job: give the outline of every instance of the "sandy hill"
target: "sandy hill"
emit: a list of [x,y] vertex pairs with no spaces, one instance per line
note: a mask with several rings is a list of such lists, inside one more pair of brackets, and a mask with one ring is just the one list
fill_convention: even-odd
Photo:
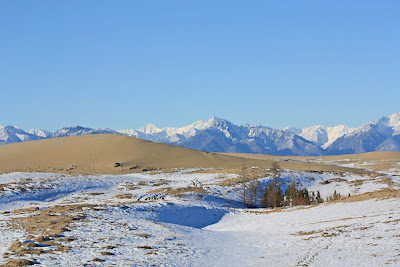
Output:
[[400,161],[400,152],[382,151],[376,152],[371,152],[360,154],[339,155],[335,156],[304,157],[294,156],[278,156],[258,154],[238,153],[223,153],[223,155],[227,155],[245,158],[245,159],[264,160],[270,161],[271,160],[284,160],[282,159],[292,160],[296,162],[309,161],[320,162],[318,163],[325,164],[323,163],[329,164],[333,161],[343,164],[352,163],[354,167],[359,167],[357,168],[363,169],[367,168],[371,170],[377,171],[388,170],[399,167]]
[[350,159],[351,160],[369,161],[390,160],[400,160],[400,152],[384,151],[379,151],[375,152],[371,152],[359,154],[336,155],[334,156],[310,156],[306,157],[296,156],[278,156],[261,154],[239,153],[222,153],[220,154],[239,157],[251,159],[264,160],[284,159],[301,160],[313,160],[317,159],[325,161],[338,161]]
[[[270,167],[273,159],[269,158],[255,159],[198,151],[161,143],[157,143],[117,134],[99,134],[93,135],[77,136],[40,140],[0,146],[0,172],[47,172],[81,174],[120,174],[136,172],[148,169],[158,168],[162,169],[199,167],[218,168],[230,168],[244,166],[251,166]],[[281,167],[288,169],[306,170],[345,171],[349,169],[329,165],[310,163],[282,162]],[[114,167],[115,163],[120,163],[122,167]]]

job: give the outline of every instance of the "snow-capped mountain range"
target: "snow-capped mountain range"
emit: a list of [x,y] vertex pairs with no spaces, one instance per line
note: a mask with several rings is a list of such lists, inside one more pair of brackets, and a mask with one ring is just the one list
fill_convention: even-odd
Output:
[[352,132],[357,128],[351,128],[344,125],[340,125],[333,127],[327,127],[319,125],[315,125],[307,128],[300,129],[289,127],[284,128],[285,131],[288,131],[298,135],[310,141],[323,148],[326,148],[336,140],[342,136]]
[[223,152],[256,153],[276,155],[290,155],[307,156],[361,153],[375,151],[400,151],[400,113],[396,113],[390,116],[381,118],[375,122],[371,121],[358,128],[351,128],[344,125],[329,127],[318,125],[301,129],[287,127],[282,130],[274,129],[260,125],[236,125],[226,120],[214,117],[206,121],[197,121],[190,125],[177,128],[170,127],[164,128],[157,128],[153,123],[136,130],[131,129],[115,131],[110,129],[95,129],[79,126],[67,127],[52,133],[39,129],[33,129],[26,131],[14,126],[0,126],[0,144],[4,144],[50,138],[80,135],[108,133],[118,133],[151,141],[167,143],[188,148],[212,152]]

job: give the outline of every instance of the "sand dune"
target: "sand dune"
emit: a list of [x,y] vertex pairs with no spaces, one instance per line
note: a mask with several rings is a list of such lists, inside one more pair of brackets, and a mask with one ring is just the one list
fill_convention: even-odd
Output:
[[400,160],[400,152],[384,151],[378,151],[376,152],[371,152],[360,154],[337,155],[333,156],[311,156],[307,157],[297,156],[279,156],[259,154],[241,153],[221,153],[221,154],[240,157],[251,159],[266,160],[283,159],[302,160],[319,159],[325,161],[334,161],[332,160],[338,161],[348,159],[364,161],[390,160]]
[[[131,137],[115,134],[100,134],[96,135],[79,136],[40,140],[0,146],[0,172],[48,172],[78,174],[123,174],[158,168],[162,169],[199,167],[216,168],[231,168],[245,166],[256,166],[269,168],[276,157],[267,156],[258,158],[243,158],[242,155],[237,156],[203,152],[161,143],[151,142]],[[281,166],[286,169],[307,170],[342,171],[346,171],[350,169],[329,165],[310,163],[282,162]],[[116,162],[120,163],[123,167],[113,167]]]
[[[234,153],[223,153],[223,155],[227,155],[245,158],[247,159],[264,160],[280,160],[287,159],[297,161],[311,161],[320,162],[321,164],[326,163],[333,161],[343,164],[349,163],[353,163],[355,167],[359,167],[361,169],[367,168],[371,170],[377,171],[388,170],[398,168],[400,161],[400,152],[382,151],[376,152],[371,152],[360,154],[339,155],[335,156],[306,157],[294,156],[278,156],[258,154]],[[283,164],[284,167],[288,165]]]

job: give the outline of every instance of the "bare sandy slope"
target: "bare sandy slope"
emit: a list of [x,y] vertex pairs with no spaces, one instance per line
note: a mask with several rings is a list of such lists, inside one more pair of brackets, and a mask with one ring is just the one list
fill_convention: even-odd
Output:
[[[243,166],[256,166],[269,168],[273,162],[273,158],[252,159],[213,153],[202,152],[166,144],[151,142],[131,137],[115,134],[102,134],[98,135],[79,136],[40,140],[0,146],[0,172],[48,172],[78,174],[122,174],[136,172],[146,169],[159,168],[164,170],[175,168],[206,167],[211,168],[235,168]],[[349,169],[335,166],[315,163],[282,162],[281,166],[286,169],[336,171],[348,171]],[[116,162],[121,163],[122,167],[113,167]]]
[[400,161],[400,152],[382,151],[377,152],[372,152],[360,154],[339,155],[335,156],[304,157],[294,156],[279,156],[259,154],[235,153],[222,153],[223,155],[227,155],[241,157],[249,159],[264,160],[277,160],[288,159],[296,161],[305,161],[309,160],[318,161],[322,163],[332,161],[341,162],[346,163],[346,161],[363,164],[358,166],[361,168],[367,168],[375,170],[387,170],[393,168],[398,168]]
[[288,159],[299,160],[316,159],[320,159],[324,161],[331,161],[335,160],[336,161],[350,159],[365,161],[389,160],[400,160],[400,152],[382,151],[376,152],[371,152],[360,154],[339,155],[333,156],[312,156],[308,157],[294,156],[278,156],[261,154],[239,153],[220,153],[226,155],[235,156],[252,159],[267,160],[272,159],[284,159],[282,158]]

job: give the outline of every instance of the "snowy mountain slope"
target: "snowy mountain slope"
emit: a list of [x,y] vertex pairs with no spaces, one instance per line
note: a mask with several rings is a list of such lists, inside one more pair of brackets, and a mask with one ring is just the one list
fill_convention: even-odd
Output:
[[299,129],[292,127],[288,127],[284,128],[285,131],[289,131],[302,137],[307,140],[311,141],[315,144],[324,148],[328,147],[329,145],[342,136],[351,132],[355,130],[355,128],[351,128],[344,125],[340,125],[333,127],[327,127],[319,125],[315,125],[307,128]]
[[49,136],[50,136],[51,133],[47,131],[37,128],[33,128],[35,129],[28,130],[27,133],[28,133],[41,137],[45,138]]
[[320,148],[308,141],[294,134],[261,126],[253,126],[245,125],[237,126],[220,120],[215,127],[211,127],[202,131],[198,134],[189,138],[183,142],[177,144],[190,148],[199,148],[206,151],[215,152],[237,152],[270,154],[281,155],[320,155],[324,152]]
[[184,147],[211,152],[231,152],[254,153],[260,153],[280,155],[323,155],[323,150],[314,144],[290,132],[272,129],[268,127],[257,125],[236,125],[226,120],[217,117],[213,117],[206,121],[198,121],[188,126],[177,128],[165,128],[161,129],[151,124],[148,125],[138,130],[127,130],[118,132],[153,141],[168,143]]
[[71,127],[66,127],[53,133],[48,136],[50,138],[54,138],[70,136],[85,135],[96,134],[113,133],[117,133],[114,131],[109,129],[103,128],[105,129],[96,129],[88,128],[80,126],[75,126]]
[[131,129],[118,131],[119,133],[151,141],[155,141],[169,143],[177,143],[197,134],[198,133],[203,130],[210,127],[213,123],[213,121],[222,120],[216,117],[213,117],[206,121],[197,121],[190,125],[182,127],[174,128],[175,127],[158,128],[153,124],[148,124],[140,129],[134,130]]
[[21,129],[17,127],[13,126],[1,126],[0,129],[0,144],[6,144],[20,142],[27,141],[31,141],[35,140],[42,139],[42,137],[32,134],[28,133]]
[[362,153],[374,151],[400,151],[400,139],[398,135],[400,127],[400,113],[396,113],[388,117],[383,117],[375,122],[371,121],[351,132],[339,138],[326,148],[329,154],[343,154]]
[[0,126],[0,144],[7,144],[19,142],[30,141],[42,139],[47,138],[54,138],[70,136],[83,135],[97,134],[112,133],[116,133],[118,132],[108,129],[94,129],[80,126],[66,127],[59,130],[53,133],[43,130],[36,128],[26,131],[23,130],[15,126]]

